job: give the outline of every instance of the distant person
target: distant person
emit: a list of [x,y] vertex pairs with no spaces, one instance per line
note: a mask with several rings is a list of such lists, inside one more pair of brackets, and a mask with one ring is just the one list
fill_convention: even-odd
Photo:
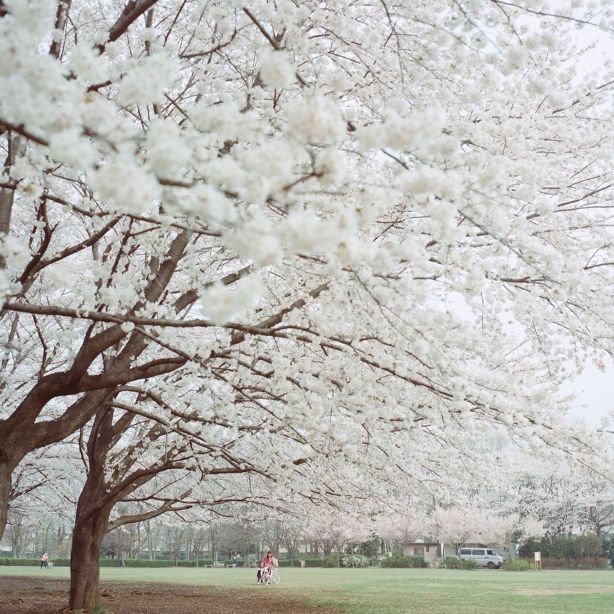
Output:
[[262,559],[260,561],[258,565],[257,576],[257,582],[263,582],[264,577],[262,576],[266,573],[268,577],[270,577],[272,570],[274,558],[273,555],[272,550],[269,549]]
[[237,557],[235,556],[233,556],[232,561],[232,567],[235,568],[237,567]]
[[40,567],[41,569],[46,568],[48,568],[49,564],[48,554],[44,551],[39,558],[40,563]]

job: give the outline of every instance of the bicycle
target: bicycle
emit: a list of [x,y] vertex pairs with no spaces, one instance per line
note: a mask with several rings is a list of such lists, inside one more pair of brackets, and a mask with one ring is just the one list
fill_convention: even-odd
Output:
[[270,583],[273,584],[278,584],[280,581],[279,567],[274,567],[271,569],[270,578]]
[[263,569],[260,574],[259,582],[263,584],[277,584],[280,582],[280,578],[279,569],[276,560],[273,565],[274,566]]

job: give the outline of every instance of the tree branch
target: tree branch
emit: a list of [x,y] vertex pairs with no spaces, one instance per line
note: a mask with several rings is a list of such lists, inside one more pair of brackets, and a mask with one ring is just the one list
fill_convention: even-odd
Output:
[[[181,511],[193,508],[193,504],[182,504],[178,501],[166,501],[163,505],[156,509],[138,514],[126,515],[120,517],[110,522],[107,527],[107,533],[121,526],[128,524],[132,524],[157,517],[167,512]],[[180,499],[189,495],[192,491],[188,491],[179,497]]]
[[159,359],[131,369],[115,371],[92,376],[88,375],[81,378],[78,385],[78,389],[82,392],[107,388],[128,383],[136,380],[149,378],[165,374],[171,372],[184,365],[188,361],[184,358],[170,358]]
[[104,44],[98,45],[98,50],[102,55],[108,43],[116,40],[122,36],[136,19],[150,8],[157,3],[157,0],[130,0],[125,6],[121,14],[109,31],[109,35],[107,40]]

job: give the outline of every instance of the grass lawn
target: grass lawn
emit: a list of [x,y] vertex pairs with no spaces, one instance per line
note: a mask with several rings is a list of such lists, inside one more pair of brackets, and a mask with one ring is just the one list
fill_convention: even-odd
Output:
[[[424,569],[281,569],[281,583],[276,586],[258,586],[255,582],[255,569],[168,568],[101,568],[101,581],[165,582],[253,590],[257,599],[265,599],[268,591],[280,592],[300,599],[308,603],[321,605],[351,614],[426,613],[481,614],[532,613],[614,614],[614,572],[610,570],[594,571],[572,571],[508,572],[492,570],[471,571]],[[2,567],[0,575],[42,575],[59,578],[68,578],[68,568],[39,569],[31,567]]]

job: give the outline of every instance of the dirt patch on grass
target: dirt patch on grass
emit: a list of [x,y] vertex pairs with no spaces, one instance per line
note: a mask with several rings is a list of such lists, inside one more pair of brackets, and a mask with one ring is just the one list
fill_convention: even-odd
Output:
[[[275,587],[255,586],[251,589],[227,589],[155,583],[121,583],[103,582],[100,589],[100,605],[106,614],[301,614],[333,614],[338,611],[307,605],[295,599],[275,593]],[[8,614],[47,614],[56,613],[67,606],[69,585],[67,580],[32,577],[18,577],[2,576],[0,580],[0,612]]]

